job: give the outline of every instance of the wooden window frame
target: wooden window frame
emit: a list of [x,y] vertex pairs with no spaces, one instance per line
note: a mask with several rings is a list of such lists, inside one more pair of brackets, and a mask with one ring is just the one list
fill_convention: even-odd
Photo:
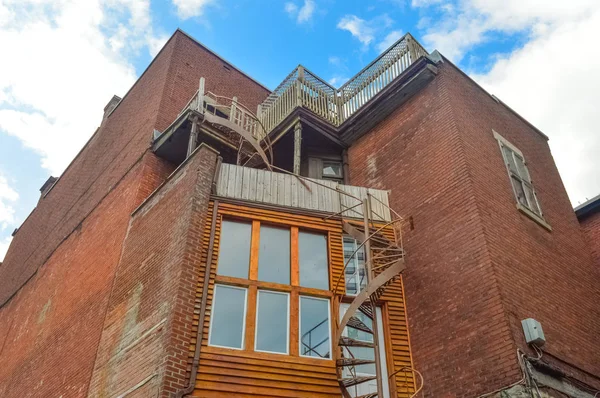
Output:
[[[525,157],[521,151],[514,145],[494,130],[492,130],[494,137],[498,142],[502,158],[506,168],[509,178],[509,182],[515,198],[517,209],[548,230],[552,230],[551,226],[546,221],[534,187]],[[524,169],[528,176],[521,176],[517,166],[513,172],[510,166],[509,159],[506,158],[506,154],[503,148],[507,148],[511,154],[513,163],[517,165],[517,161],[516,156],[520,157],[522,161]],[[512,181],[513,178],[517,180],[522,184],[524,193],[524,198],[527,205],[521,203],[517,192]],[[525,188],[530,189],[539,213],[534,211],[530,199],[525,191]]]
[[[300,295],[298,301],[298,352],[300,357],[304,358],[308,358],[320,360],[333,360],[332,333],[332,329],[331,306],[331,300],[328,298],[323,298],[312,296],[304,295]],[[316,356],[303,355],[300,353],[301,341],[301,324],[300,320],[301,310],[301,302],[303,297],[305,298],[318,300],[325,301],[329,304],[327,306],[328,312],[329,334],[328,338],[329,342],[329,348],[330,358],[324,358]]]
[[[320,233],[326,235],[329,287],[332,283],[331,256],[331,238],[328,226],[305,226],[301,223],[288,220],[279,220],[273,217],[249,215],[238,212],[227,211],[220,214],[219,229],[224,219],[231,221],[248,222],[252,223],[250,250],[249,275],[248,279],[218,275],[218,258],[215,271],[214,286],[221,285],[242,288],[246,289],[245,328],[243,340],[244,344],[241,350],[246,352],[279,357],[283,356],[301,358],[305,360],[333,360],[333,358],[319,358],[304,356],[300,356],[299,339],[300,295],[317,299],[329,300],[329,331],[331,340],[333,329],[331,314],[331,309],[333,293],[329,290],[324,290],[300,286],[299,253],[298,239],[300,230],[316,233]],[[255,349],[256,326],[258,311],[257,302],[259,290],[288,294],[288,354],[259,350]],[[290,229],[290,285],[258,280],[259,251],[260,247],[260,228],[261,224]],[[209,346],[225,350],[231,349],[239,351],[241,349],[210,345]],[[223,243],[221,238],[219,244]]]

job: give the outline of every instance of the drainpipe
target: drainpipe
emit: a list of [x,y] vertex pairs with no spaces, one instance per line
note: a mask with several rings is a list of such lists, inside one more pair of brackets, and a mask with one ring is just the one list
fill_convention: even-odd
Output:
[[213,251],[215,236],[216,225],[219,201],[215,200],[213,204],[213,210],[209,242],[209,249],[207,255],[207,261],[204,276],[204,280],[199,318],[199,322],[196,341],[196,345],[191,370],[189,383],[187,387],[182,390],[178,391],[175,395],[176,398],[181,398],[185,395],[191,394],[194,390],[196,377],[199,367],[199,360],[203,335],[204,323],[207,301],[208,290],[210,281],[210,271],[212,267]]
[[342,154],[343,175],[343,181],[345,185],[350,185],[349,163],[348,158],[348,153],[347,149],[343,149]]

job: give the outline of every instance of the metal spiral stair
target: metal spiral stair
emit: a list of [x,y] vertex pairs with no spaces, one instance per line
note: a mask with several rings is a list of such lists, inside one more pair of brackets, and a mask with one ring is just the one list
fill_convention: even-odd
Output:
[[264,135],[264,127],[256,115],[239,102],[236,97],[231,98],[218,95],[209,91],[205,91],[205,79],[201,77],[199,88],[182,112],[189,109],[194,111],[197,119],[202,123],[207,123],[220,132],[225,139],[232,143],[237,143],[238,149],[237,164],[242,166],[253,167],[264,165],[270,169],[272,161],[272,152],[268,146],[267,150],[270,156],[270,160],[258,137]]
[[[368,278],[366,287],[353,299],[345,313],[337,323],[334,342],[337,342],[338,349],[334,350],[335,354],[338,382],[344,398],[368,398],[383,397],[383,382],[379,359],[379,350],[385,346],[379,339],[377,328],[376,312],[377,304],[388,286],[398,279],[404,268],[404,252],[399,242],[395,238],[392,242],[381,233],[382,227],[378,229],[372,228],[373,232],[369,233],[370,227],[369,217],[365,216],[364,225],[353,224],[343,221],[344,229],[346,233],[356,239],[359,244],[364,247],[366,256],[365,263],[366,273]],[[355,358],[351,351],[351,347],[366,347],[374,349],[374,360]],[[358,396],[356,385],[373,381],[377,381],[377,391]],[[363,341],[344,336],[344,331],[353,329],[368,334],[371,338],[372,342]],[[375,364],[375,375],[357,375],[357,366]],[[334,290],[337,315],[345,293],[338,291],[337,284]],[[368,325],[359,318],[359,313],[371,320],[372,327]],[[365,210],[370,208],[368,198],[363,205]],[[370,214],[366,210],[364,214]]]

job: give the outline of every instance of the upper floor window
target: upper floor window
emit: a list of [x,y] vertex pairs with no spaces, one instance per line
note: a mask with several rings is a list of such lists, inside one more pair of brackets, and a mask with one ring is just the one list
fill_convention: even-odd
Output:
[[504,161],[506,165],[513,190],[517,201],[517,205],[520,209],[524,210],[530,215],[543,220],[543,214],[537,198],[524,156],[520,150],[496,132],[494,131],[494,137],[498,140]]
[[331,358],[330,283],[328,244],[328,236],[326,231],[303,230],[298,227],[279,224],[270,224],[256,220],[245,222],[224,219],[221,223],[220,243],[212,305],[208,342],[210,346],[310,357]]
[[342,162],[334,161],[323,161],[322,166],[322,178],[328,179],[343,180],[343,169]]
[[324,179],[336,181],[343,184],[343,164],[341,160],[337,160],[335,157],[327,158],[309,157],[308,162],[308,176],[312,178]]

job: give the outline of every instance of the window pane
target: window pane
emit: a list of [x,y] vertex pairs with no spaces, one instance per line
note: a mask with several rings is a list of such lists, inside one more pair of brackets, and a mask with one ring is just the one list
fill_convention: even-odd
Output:
[[243,338],[245,323],[246,289],[220,285],[215,285],[213,302],[212,305],[209,344],[226,347],[241,349],[243,348]]
[[260,241],[259,260],[258,279],[261,281],[272,282],[284,284],[290,284],[290,230],[288,229],[270,227],[261,225],[260,230]]
[[528,203],[525,194],[523,186],[523,183],[517,178],[513,176],[511,176],[511,180],[516,193],[518,202],[523,205],[528,207]]
[[300,284],[301,286],[327,290],[329,289],[328,256],[327,251],[327,239],[326,235],[303,232],[299,232],[299,262]]
[[349,277],[347,274],[345,284],[346,290],[346,294],[349,295],[357,295],[359,291],[359,289],[356,280],[356,276],[353,275]]
[[265,351],[281,353],[288,353],[288,337],[289,333],[288,326],[289,319],[288,308],[288,303],[289,295],[285,293],[280,293],[265,291],[259,291],[258,296],[256,328],[255,349],[261,351]]
[[516,168],[520,177],[524,180],[528,182],[530,182],[530,177],[527,169],[524,163],[524,159],[519,156],[519,155],[515,154],[516,166]]
[[536,200],[535,195],[531,187],[526,184],[524,184],[524,188],[527,200],[529,204],[529,208],[534,212],[539,215],[541,215],[541,212],[538,205]]
[[352,256],[358,245],[355,239],[350,237],[344,237],[344,261],[349,263],[347,264],[345,271],[346,294],[351,295],[355,295],[366,286],[365,260],[364,251],[364,247],[362,247]]
[[323,176],[328,177],[342,178],[342,164],[339,162],[323,162],[323,173],[322,171]]
[[502,145],[503,154],[504,154],[505,161],[508,165],[510,170],[516,173],[518,173],[514,158],[513,157],[513,152],[511,149],[504,145]]
[[330,347],[329,301],[327,300],[300,296],[300,354],[303,356],[326,358],[331,358]]
[[219,275],[243,278],[248,279],[250,252],[251,230],[251,223],[246,223],[223,220],[221,228],[220,243],[217,271]]

